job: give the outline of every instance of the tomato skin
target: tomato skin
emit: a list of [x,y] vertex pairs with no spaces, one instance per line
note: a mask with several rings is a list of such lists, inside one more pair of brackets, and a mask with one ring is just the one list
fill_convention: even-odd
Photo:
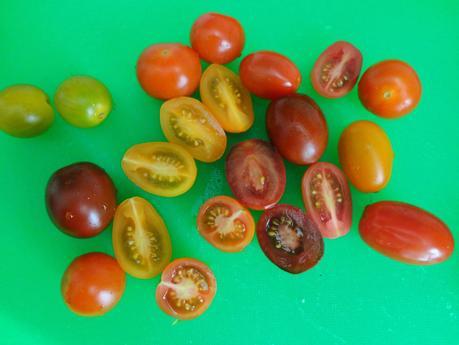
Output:
[[277,99],[271,102],[266,113],[266,124],[268,135],[275,146],[283,157],[293,163],[304,165],[313,163],[319,160],[326,148],[328,140],[328,130],[326,121],[319,106],[309,97],[305,95],[295,94]]
[[71,311],[81,316],[99,316],[104,314],[111,310],[120,300],[125,290],[125,274],[120,267],[115,259],[107,254],[95,252],[82,255],[73,260],[66,270],[62,278],[61,285],[61,291],[64,301]]
[[359,229],[362,239],[371,247],[382,254],[399,261],[410,264],[421,265],[430,265],[442,262],[450,257],[454,249],[454,239],[447,225],[434,215],[420,208],[406,203],[391,201],[382,201],[367,206],[360,221]]
[[385,60],[374,65],[367,69],[360,80],[358,88],[360,100],[367,110],[378,116],[389,119],[398,118],[411,112],[417,105],[421,97],[422,89],[420,79],[413,68],[405,62],[397,60]]
[[225,15],[214,13],[207,13],[200,16],[193,24],[190,35],[190,39],[193,49],[197,51],[202,59],[209,63],[226,64],[230,62],[241,55],[245,42],[245,37],[243,29],[240,23],[234,18]]
[[146,93],[153,97],[161,99],[168,99],[183,96],[189,96],[197,89],[201,75],[201,66],[198,54],[192,49],[184,45],[177,43],[170,43],[166,44],[155,44],[145,49],[140,56],[137,63],[137,77],[140,84]]
[[71,236],[79,238],[84,238],[96,236],[108,226],[112,220],[115,212],[116,204],[116,189],[111,179],[104,170],[92,163],[85,162],[81,163],[75,163],[60,169],[55,172],[51,177],[46,188],[46,204],[49,216],[56,226],[63,232]]
[[359,191],[367,193],[379,191],[385,187],[389,181],[392,173],[392,168],[394,155],[389,138],[381,127],[370,121],[356,121],[348,126],[343,132],[339,140],[338,148],[339,160],[344,172],[350,181]]
[[246,56],[242,61],[239,69],[241,80],[245,87],[252,93],[261,98],[274,99],[288,95],[296,92],[301,82],[301,76],[300,72],[294,63],[286,57],[278,53],[270,51],[259,51]]

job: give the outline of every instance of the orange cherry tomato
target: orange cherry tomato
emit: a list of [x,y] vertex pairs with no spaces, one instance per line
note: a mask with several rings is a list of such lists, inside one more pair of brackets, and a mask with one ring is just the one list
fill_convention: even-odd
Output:
[[189,258],[181,258],[173,261],[163,271],[160,282],[156,290],[156,300],[160,308],[167,314],[182,320],[192,319],[197,317],[207,310],[213,299],[217,289],[215,277],[213,273],[207,265],[195,259]]
[[347,127],[343,132],[340,138],[338,148],[340,162],[344,172],[350,181],[356,188],[362,192],[376,192],[384,188],[390,180],[392,169],[394,155],[389,138],[381,127],[370,121],[356,121]]
[[236,200],[227,196],[217,196],[206,201],[201,207],[198,215],[197,226],[199,233],[211,244],[222,251],[231,252],[238,252],[245,248],[253,239],[255,228],[255,224],[252,216],[250,212]]
[[405,115],[411,112],[417,105],[420,99],[422,90],[421,84],[418,76],[415,71],[411,66],[404,62],[396,60],[388,60],[377,63],[366,70],[361,79],[358,87],[359,97],[363,105],[371,112],[383,118],[397,118]]

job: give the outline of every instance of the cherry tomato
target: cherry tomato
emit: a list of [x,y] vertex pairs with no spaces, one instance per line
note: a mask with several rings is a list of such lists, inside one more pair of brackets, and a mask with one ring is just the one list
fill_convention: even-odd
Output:
[[226,148],[227,140],[225,132],[206,106],[196,99],[188,97],[179,97],[167,101],[161,106],[160,115],[161,128],[168,141],[181,145],[197,159],[206,162],[212,162],[218,160],[223,154]]
[[317,264],[323,255],[324,249],[324,244],[322,236],[315,224],[298,208],[288,205],[277,205],[272,208],[264,212],[260,218],[257,225],[257,235],[260,246],[265,255],[276,265],[280,268],[290,273],[301,273],[311,268]]
[[389,181],[392,173],[392,168],[394,155],[390,141],[383,129],[374,123],[367,121],[356,121],[347,127],[343,132],[340,138],[338,147],[339,159],[344,172],[352,184],[361,192],[376,192],[384,188]]
[[195,181],[197,173],[196,163],[190,153],[181,146],[176,144],[164,142],[151,142],[132,146],[124,155],[122,161],[122,169],[130,180],[138,186],[147,192],[161,196],[171,197],[183,194],[191,188]]
[[170,260],[172,252],[171,242],[167,228],[163,220],[152,205],[144,199],[139,197],[133,197],[126,200],[120,204],[116,211],[113,227],[112,237],[115,256],[125,272],[135,277],[144,279],[153,277],[161,273]]
[[240,74],[243,85],[252,93],[261,98],[274,99],[295,93],[301,82],[301,75],[297,67],[291,60],[284,56],[275,52],[267,51],[261,51],[251,54],[245,57],[240,64]]
[[107,254],[94,252],[82,255],[73,260],[64,273],[61,284],[61,292],[66,305],[75,313],[81,316],[99,316],[104,314],[111,310],[120,300],[125,290],[125,274],[115,259]]
[[298,164],[310,164],[319,160],[327,146],[328,138],[328,131],[326,121],[319,106],[309,97],[305,95],[296,94],[283,97],[276,100],[272,101],[267,111],[266,119],[266,123],[268,135],[282,156],[293,163]]
[[220,250],[228,252],[237,252],[242,250],[251,242],[254,235],[254,230],[255,226],[253,218],[250,212],[236,200],[226,196],[217,196],[206,201],[201,207],[198,215],[197,224],[198,231],[207,241]]
[[210,63],[225,64],[230,62],[241,55],[245,41],[245,37],[243,29],[239,21],[232,17],[215,13],[206,13],[198,18],[194,23],[191,30],[190,39],[193,49],[197,51],[202,59]]
[[350,230],[352,223],[352,204],[351,195],[347,181],[342,171],[333,164],[325,162],[319,162],[310,166],[303,176],[302,183],[302,190],[303,200],[307,211],[312,220],[317,226],[324,237],[334,239],[346,235]]
[[155,44],[145,49],[140,56],[137,65],[137,77],[140,84],[146,93],[153,97],[161,99],[168,99],[183,96],[189,96],[195,91],[199,83],[201,76],[201,66],[198,54],[192,49],[184,45],[177,43],[171,43],[169,44]]
[[207,310],[211,303],[215,295],[217,289],[215,277],[213,273],[207,265],[195,259],[189,258],[183,258],[175,260],[168,265],[162,273],[161,280],[156,290],[156,300],[159,306],[165,313],[178,319],[185,320],[196,318]]
[[420,99],[422,91],[421,83],[418,76],[413,68],[406,63],[398,60],[387,60],[378,63],[367,69],[360,80],[358,88],[360,100],[367,110],[383,118],[397,118],[405,115],[411,112],[417,105]]
[[36,136],[46,131],[52,124],[54,120],[54,112],[49,102],[48,96],[40,89],[31,85],[15,85],[5,89],[0,92],[0,130],[10,135],[21,138],[26,138]]
[[349,43],[344,41],[338,41],[327,48],[317,59],[311,72],[311,81],[314,88],[320,95],[330,98],[338,98],[343,96],[350,92],[356,83],[361,71],[362,63],[362,54],[356,47]]
[[239,143],[232,148],[226,160],[226,174],[227,180],[232,191],[235,196],[241,203],[247,207],[258,210],[266,209],[276,204],[280,199],[284,193],[286,180],[286,173],[284,164],[280,155],[270,143],[257,139],[251,139],[243,142]]
[[399,261],[411,264],[422,265],[429,265],[442,262],[450,257],[454,248],[454,239],[446,224],[432,214],[415,206],[401,202],[383,201],[369,205],[365,209],[359,225],[360,234],[363,240],[371,247],[382,254]]
[[60,230],[69,235],[80,238],[84,238],[96,236],[108,226],[112,220],[116,209],[116,189],[111,179],[103,169],[92,163],[84,162],[70,165],[56,171],[50,178],[46,188],[46,204],[49,216],[54,223]]
[[54,102],[58,111],[65,120],[74,126],[84,128],[93,127],[98,125],[105,120],[111,111],[112,107],[112,100],[110,92],[100,81],[88,76],[75,76],[64,81],[58,88],[54,97]]
[[238,76],[226,67],[219,65],[210,65],[205,71],[201,80],[200,87],[201,98],[204,104],[208,107],[226,132],[237,133],[246,131],[251,127],[254,121],[254,116],[251,96],[247,89],[242,85]]

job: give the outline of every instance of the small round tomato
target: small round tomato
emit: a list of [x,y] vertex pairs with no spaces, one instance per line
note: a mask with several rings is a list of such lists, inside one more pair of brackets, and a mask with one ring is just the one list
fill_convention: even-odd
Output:
[[170,260],[172,255],[171,242],[167,228],[163,220],[152,205],[144,199],[139,197],[133,197],[126,200],[118,206],[114,220],[112,236],[114,252],[117,259],[124,271],[135,277],[144,279],[151,278],[161,273]]
[[296,94],[280,98],[271,102],[266,114],[266,124],[268,135],[282,156],[293,163],[298,164],[310,164],[319,160],[327,146],[328,138],[328,131],[326,121],[319,106],[309,97],[305,95]]
[[254,229],[255,227],[253,218],[250,212],[235,199],[225,196],[217,196],[208,200],[201,206],[197,220],[197,227],[199,232],[207,241],[220,250],[228,252],[237,252],[242,250],[251,242],[254,235]]
[[319,229],[324,237],[334,239],[346,235],[350,230],[352,223],[352,204],[351,195],[347,181],[342,171],[333,164],[325,162],[319,162],[310,166],[303,176],[302,183],[302,190],[303,200],[308,214]]
[[252,100],[249,91],[242,85],[238,76],[226,67],[214,64],[209,66],[205,71],[201,80],[200,87],[201,98],[204,104],[208,107],[226,132],[237,133],[246,131],[252,126],[254,119]]
[[196,165],[194,160],[190,153],[181,146],[176,144],[164,142],[151,142],[149,143],[137,144],[128,149],[124,155],[122,161],[122,169],[130,180],[138,186],[147,192],[161,196],[170,197],[180,195],[188,191],[193,185],[196,179],[197,171]]
[[251,139],[243,142],[239,143],[232,148],[226,160],[226,178],[233,193],[238,200],[247,207],[258,210],[266,209],[276,204],[280,199],[284,193],[286,180],[286,173],[284,164],[280,155],[270,143],[257,139]]
[[350,92],[355,85],[360,74],[363,60],[361,52],[356,47],[349,43],[344,41],[338,41],[327,48],[317,59],[311,72],[311,81],[314,88],[320,95],[330,98],[338,98],[343,96]]
[[260,51],[246,56],[241,62],[239,71],[242,83],[250,92],[261,98],[273,99],[288,95],[296,92],[301,82],[301,76],[300,72],[296,66],[291,60],[284,56],[275,52],[267,51]]
[[188,97],[179,97],[167,101],[161,106],[160,115],[161,128],[168,141],[181,145],[191,153],[195,159],[205,162],[212,162],[218,160],[224,153],[227,144],[227,140],[225,132],[206,106],[196,99]]
[[104,314],[111,310],[120,300],[125,290],[125,274],[115,259],[107,254],[94,252],[82,255],[73,260],[64,273],[61,284],[61,292],[66,305],[75,313],[81,316],[99,316]]
[[206,13],[198,18],[194,23],[191,30],[190,39],[193,49],[197,51],[202,59],[210,63],[225,64],[230,62],[241,55],[245,41],[245,37],[243,29],[239,21],[232,17],[215,13]]
[[276,265],[280,268],[290,273],[301,273],[311,268],[317,264],[323,255],[324,249],[324,244],[322,236],[320,232],[312,221],[298,208],[287,205],[276,205],[276,206],[264,212],[260,218],[257,225],[257,235],[260,246],[265,255]]
[[338,147],[339,159],[344,172],[352,184],[361,192],[376,192],[384,188],[389,181],[392,173],[392,168],[394,155],[389,138],[381,127],[370,121],[356,121],[347,127],[343,132],[340,138]]
[[405,115],[411,112],[417,105],[421,97],[422,89],[420,80],[414,69],[406,63],[398,60],[387,60],[378,63],[367,69],[360,80],[358,88],[360,99],[365,108],[374,114],[384,118],[397,118]]
[[159,306],[165,313],[178,319],[185,320],[196,318],[207,310],[211,303],[215,295],[217,288],[215,276],[207,265],[195,259],[189,258],[181,258],[173,261],[163,271],[160,282],[156,290],[156,300]]
[[54,97],[54,102],[58,111],[65,120],[74,126],[83,128],[94,127],[98,125],[107,118],[112,108],[112,100],[110,92],[100,81],[88,76],[75,76],[64,81],[58,88]]
[[198,54],[192,49],[184,45],[177,43],[171,43],[169,44],[155,44],[145,49],[140,56],[137,65],[137,77],[140,84],[144,91],[153,97],[161,99],[168,99],[183,96],[189,96],[195,91],[199,83],[201,76],[201,66]]
[[80,238],[84,238],[96,236],[108,226],[112,220],[116,209],[116,189],[111,179],[103,169],[92,163],[83,162],[70,165],[56,171],[50,178],[46,188],[46,204],[49,216],[54,223],[60,230],[69,235]]
[[46,131],[52,124],[54,120],[54,112],[49,102],[48,96],[40,89],[31,85],[15,85],[5,89],[0,92],[0,130],[10,135],[21,138],[26,138],[36,136]]
[[360,234],[363,240],[371,247],[382,254],[399,261],[411,264],[422,265],[429,265],[442,262],[450,257],[454,249],[454,240],[452,234],[446,224],[432,214],[417,207],[406,203],[389,201],[383,201],[369,205],[365,209],[359,225]]

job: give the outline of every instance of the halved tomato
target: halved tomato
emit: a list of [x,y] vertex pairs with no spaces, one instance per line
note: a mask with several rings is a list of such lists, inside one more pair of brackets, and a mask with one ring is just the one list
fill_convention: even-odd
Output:
[[246,247],[253,239],[255,226],[253,218],[250,212],[236,200],[227,196],[217,196],[206,201],[201,207],[198,215],[197,224],[198,231],[207,241],[220,250],[228,252],[235,252],[240,251]]
[[344,41],[338,41],[330,46],[319,56],[314,65],[311,75],[311,81],[314,88],[320,95],[330,98],[338,98],[343,96],[350,92],[355,85],[360,74],[363,60],[361,52],[356,47],[349,43]]
[[190,153],[181,146],[176,144],[164,142],[150,142],[132,146],[124,155],[122,161],[122,169],[130,180],[138,186],[147,192],[161,196],[170,197],[176,196],[184,193],[192,187],[195,181],[197,173],[196,163]]
[[182,258],[175,260],[168,265],[162,273],[161,280],[156,290],[156,300],[160,308],[167,314],[182,320],[192,319],[197,317],[207,310],[213,299],[217,289],[215,277],[213,273],[207,265],[195,259],[189,258]]
[[258,210],[266,209],[276,204],[280,199],[284,193],[286,180],[286,173],[284,164],[281,156],[271,144],[259,139],[252,139],[239,143],[232,148],[226,160],[226,174],[227,180],[234,195],[241,203],[247,207]]
[[145,199],[138,197],[127,199],[119,205],[116,211],[113,225],[112,238],[115,256],[123,270],[129,274],[135,277],[144,279],[151,278],[159,274],[170,261],[172,252],[171,242],[167,228],[163,220],[152,205]]
[[213,64],[206,69],[202,76],[200,84],[200,93],[203,103],[208,107],[226,132],[237,133],[246,131],[252,126],[254,119],[252,100],[249,92],[242,84],[239,77],[229,69],[221,65]]
[[227,141],[225,132],[206,106],[196,99],[188,97],[179,97],[167,101],[161,106],[160,115],[161,128],[168,141],[181,145],[191,153],[193,157],[201,161],[208,162],[212,162],[218,160],[223,154],[225,150]]
[[325,238],[335,238],[343,236],[349,232],[352,224],[352,204],[351,195],[348,184],[343,172],[336,166],[330,163],[324,162],[319,162],[310,166],[303,176],[302,183],[302,191],[304,204],[308,213]]

